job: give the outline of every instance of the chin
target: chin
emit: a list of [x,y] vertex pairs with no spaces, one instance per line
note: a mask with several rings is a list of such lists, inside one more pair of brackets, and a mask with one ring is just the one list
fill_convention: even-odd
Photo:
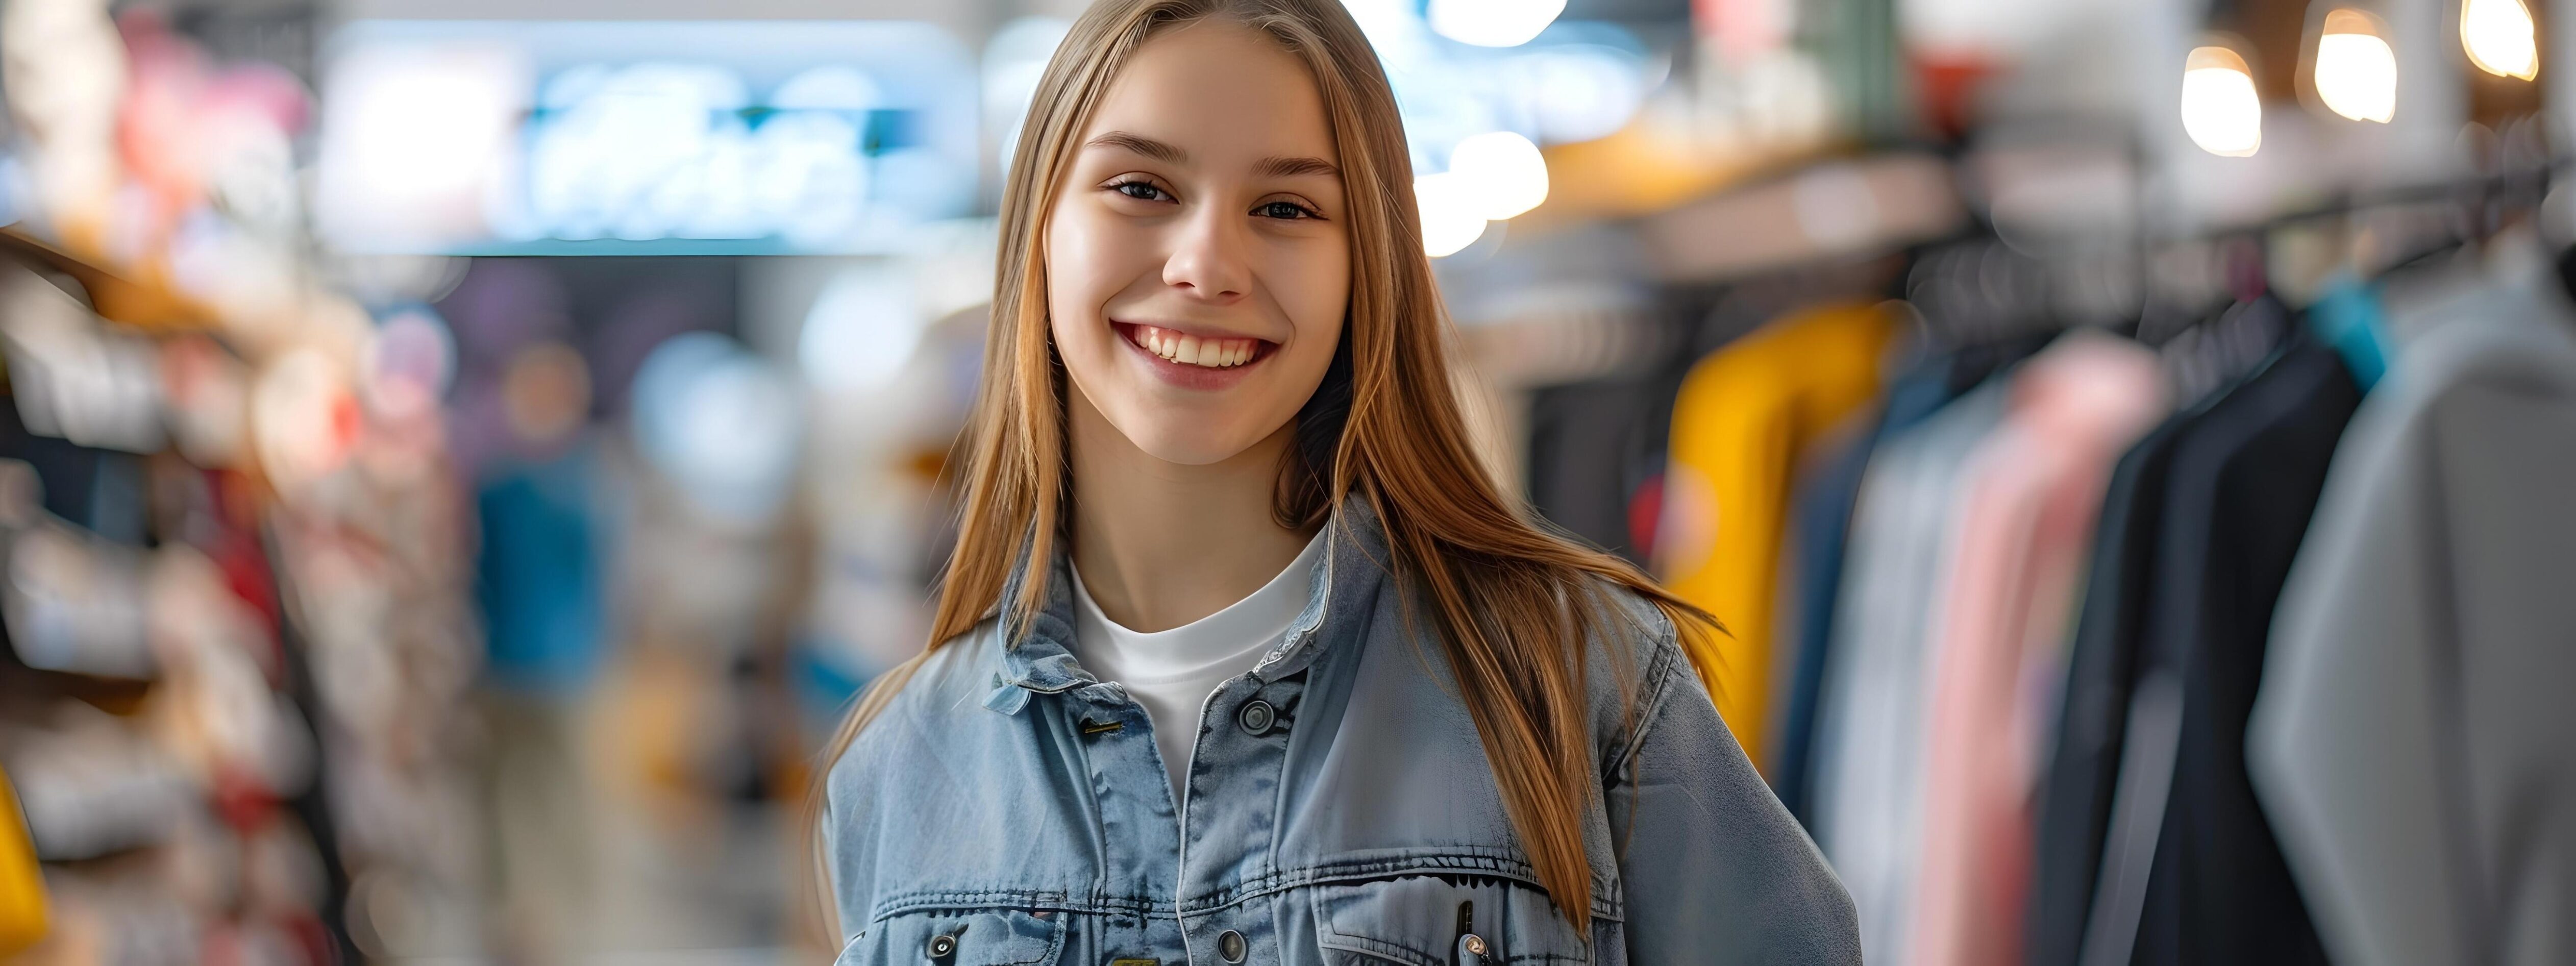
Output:
[[1211,434],[1202,427],[1144,427],[1142,432],[1128,431],[1128,438],[1149,456],[1170,463],[1193,466],[1213,465],[1237,457],[1260,440],[1248,434]]
[[[1141,452],[1158,460],[1178,465],[1203,466],[1226,462],[1259,445],[1268,434],[1238,412],[1233,419],[1198,407],[1146,404],[1121,407],[1125,412],[1107,413],[1109,424]],[[1278,422],[1283,424],[1294,416],[1292,412]]]

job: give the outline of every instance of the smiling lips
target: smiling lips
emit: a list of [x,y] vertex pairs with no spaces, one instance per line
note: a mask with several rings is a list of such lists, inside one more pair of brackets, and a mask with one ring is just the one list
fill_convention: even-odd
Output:
[[1150,325],[1132,324],[1127,334],[1129,341],[1148,352],[1174,363],[1211,368],[1231,368],[1251,363],[1259,354],[1265,341],[1251,338],[1204,338]]

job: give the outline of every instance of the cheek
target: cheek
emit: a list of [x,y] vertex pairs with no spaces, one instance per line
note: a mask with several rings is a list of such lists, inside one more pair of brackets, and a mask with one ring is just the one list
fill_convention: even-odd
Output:
[[1315,339],[1338,332],[1348,308],[1351,274],[1347,242],[1338,241],[1300,246],[1279,258],[1269,279],[1273,295],[1302,341],[1320,341],[1329,346],[1331,339]]
[[1068,202],[1050,220],[1046,235],[1046,263],[1049,317],[1060,342],[1082,340],[1089,331],[1107,332],[1100,313],[1107,301],[1135,274],[1131,266],[1121,264],[1122,254],[1128,262],[1141,247],[1134,240],[1120,238],[1115,226],[1078,202]]

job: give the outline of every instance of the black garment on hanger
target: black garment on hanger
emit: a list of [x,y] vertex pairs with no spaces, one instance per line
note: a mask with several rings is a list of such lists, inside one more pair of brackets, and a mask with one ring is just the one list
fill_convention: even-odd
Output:
[[2324,963],[2324,950],[2247,774],[2244,751],[2247,725],[2260,680],[2274,608],[2311,517],[2336,447],[2362,392],[2337,352],[2298,332],[2269,363],[2219,399],[2174,442],[2153,601],[2144,642],[2145,672],[2175,674],[2183,693],[2172,778],[2161,815],[2131,962],[2145,964]]
[[[2087,584],[2070,650],[2050,766],[2039,782],[2032,887],[2024,922],[2026,961],[2036,964],[2073,964],[2081,961],[2087,931],[2110,838],[2132,700],[2141,675],[2141,648],[2158,593],[2158,554],[2163,538],[2168,478],[2176,445],[2226,393],[2218,391],[2182,401],[2176,412],[2133,444],[2116,464],[2107,483],[2088,565]],[[2234,323],[2243,329],[2253,309],[2287,312],[2274,303],[2261,307],[2238,302],[2162,336],[2167,362],[2187,385],[2213,361],[2206,328]],[[2179,347],[2172,342],[2189,335],[2196,343]]]

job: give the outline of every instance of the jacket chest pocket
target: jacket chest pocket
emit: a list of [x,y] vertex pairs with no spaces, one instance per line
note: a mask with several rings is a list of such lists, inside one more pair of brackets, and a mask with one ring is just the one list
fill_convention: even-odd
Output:
[[933,910],[902,914],[877,921],[852,938],[835,961],[836,966],[1028,966],[1056,963],[1065,941],[1065,913],[1052,911],[998,910]]
[[1508,964],[1566,964],[1619,963],[1623,957],[1614,953],[1597,958],[1584,936],[1556,911],[1543,891],[1505,880],[1417,876],[1370,882],[1319,887],[1315,896],[1316,935],[1325,962],[1337,966],[1382,966],[1388,962],[1416,966],[1504,966]]

